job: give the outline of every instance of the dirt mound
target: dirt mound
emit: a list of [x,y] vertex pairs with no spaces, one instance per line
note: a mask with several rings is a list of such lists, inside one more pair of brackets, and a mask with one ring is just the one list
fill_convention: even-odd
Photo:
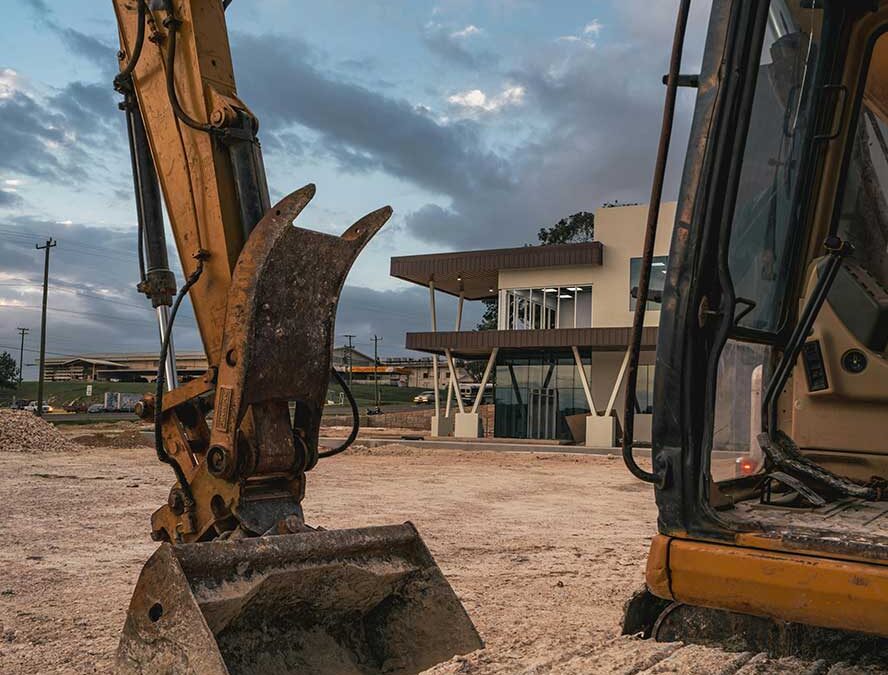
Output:
[[118,433],[96,433],[74,436],[71,440],[76,443],[84,446],[95,447],[132,448],[151,446],[151,441],[144,436],[139,429],[132,429]]
[[68,439],[51,424],[30,412],[13,410],[0,409],[0,452],[22,452],[29,453],[52,452],[77,452],[83,448],[77,444]]

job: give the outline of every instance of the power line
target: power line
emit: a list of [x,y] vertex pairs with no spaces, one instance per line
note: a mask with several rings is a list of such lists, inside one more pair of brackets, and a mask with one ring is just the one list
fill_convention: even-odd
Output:
[[[120,322],[144,324],[154,326],[153,322],[146,320],[124,318],[111,315],[77,311],[58,308],[46,308],[50,312],[61,313],[92,318],[102,319]],[[30,305],[0,305],[0,309],[13,309],[29,311],[40,311],[41,307]]]
[[[78,296],[91,298],[117,305],[131,307],[153,313],[153,309],[147,304],[137,304],[125,302],[114,298],[109,298],[102,295],[75,288],[61,288],[56,285],[53,290],[68,293]],[[33,286],[33,283],[0,283],[0,286],[14,287]],[[194,318],[192,314],[181,313],[182,317]]]

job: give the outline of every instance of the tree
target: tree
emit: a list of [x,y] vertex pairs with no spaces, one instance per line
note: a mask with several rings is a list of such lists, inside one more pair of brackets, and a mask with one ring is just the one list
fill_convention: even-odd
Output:
[[594,213],[581,211],[560,220],[554,225],[548,228],[541,228],[538,233],[539,244],[546,245],[587,242],[594,240]]
[[12,389],[16,387],[18,370],[16,362],[8,352],[3,352],[0,356],[0,389]]
[[485,312],[476,327],[476,331],[489,330],[495,330],[498,326],[498,301],[495,299],[490,299],[488,300],[483,300],[485,307]]

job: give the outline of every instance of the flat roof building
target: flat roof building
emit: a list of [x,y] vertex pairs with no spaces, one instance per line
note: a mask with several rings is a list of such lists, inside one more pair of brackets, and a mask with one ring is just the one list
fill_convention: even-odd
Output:
[[[74,355],[62,357],[47,357],[45,361],[45,378],[49,381],[68,381],[72,380],[95,381],[149,382],[156,380],[159,352],[138,352],[136,353],[101,353]],[[199,376],[207,370],[207,359],[203,352],[178,351],[176,355],[177,372],[180,378],[191,378]]]
[[[430,288],[430,331],[406,334],[406,348],[444,357],[444,371],[449,372],[455,359],[486,360],[488,379],[495,383],[494,436],[516,438],[575,439],[591,445],[616,445],[619,436],[625,395],[623,386],[635,301],[632,290],[638,284],[647,210],[647,206],[601,207],[595,214],[595,241],[584,243],[445,253],[391,258],[391,276]],[[490,330],[437,331],[435,297],[441,292],[457,297],[459,302],[487,300],[497,302],[497,328]],[[654,361],[660,304],[648,301],[636,398],[636,441],[649,440]],[[437,402],[432,433],[473,437],[480,433],[477,405],[463,406],[459,398],[454,406],[447,396]],[[663,289],[676,203],[662,204],[652,272],[651,290]]]

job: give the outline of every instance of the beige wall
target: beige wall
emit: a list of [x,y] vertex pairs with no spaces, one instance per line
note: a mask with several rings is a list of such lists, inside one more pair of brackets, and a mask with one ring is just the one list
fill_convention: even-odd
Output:
[[[578,266],[514,270],[501,270],[499,274],[499,289],[539,288],[548,286],[593,285],[592,327],[632,326],[633,313],[630,309],[630,258],[641,257],[647,216],[647,205],[597,209],[595,216],[595,238],[603,244],[603,264],[599,266]],[[668,255],[675,215],[676,202],[668,202],[661,206],[655,249],[655,256]],[[644,325],[657,326],[659,319],[659,310],[648,310]]]
[[593,283],[600,274],[601,269],[593,266],[566,266],[555,268],[536,268],[516,270],[500,270],[499,275],[499,289],[515,289],[538,288],[549,286],[585,285]]
[[[595,216],[595,236],[604,246],[603,266],[598,270],[600,274],[593,286],[593,326],[600,327],[632,326],[633,314],[629,307],[630,292],[629,271],[631,257],[641,257],[648,209],[646,205],[637,206],[597,209]],[[661,206],[654,252],[657,256],[668,255],[675,215],[676,202],[667,202]],[[648,310],[644,325],[657,326],[659,321],[659,310]]]

